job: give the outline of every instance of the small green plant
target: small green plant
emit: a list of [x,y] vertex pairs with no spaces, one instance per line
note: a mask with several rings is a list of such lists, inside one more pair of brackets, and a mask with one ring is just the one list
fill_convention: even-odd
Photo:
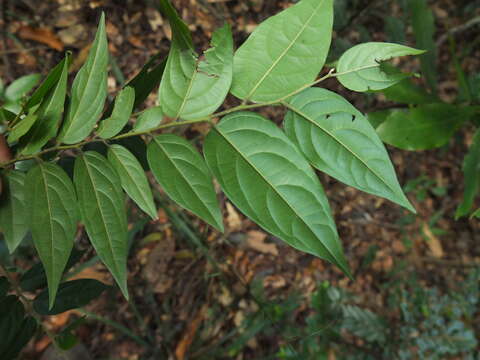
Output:
[[[45,312],[56,310],[70,284],[61,282],[74,244],[78,220],[82,223],[94,248],[127,299],[127,221],[124,192],[147,214],[155,220],[157,211],[145,170],[150,170],[166,194],[176,203],[195,214],[216,229],[223,231],[223,219],[213,184],[214,176],[227,197],[247,216],[266,230],[298,249],[329,261],[351,276],[325,193],[314,171],[318,169],[353,187],[390,200],[414,212],[414,208],[403,193],[384,145],[364,115],[338,94],[314,86],[330,78],[336,78],[348,89],[359,92],[386,89],[409,76],[387,65],[392,57],[423,54],[420,50],[392,43],[365,43],[351,48],[341,56],[335,68],[318,78],[326,60],[332,35],[333,0],[304,0],[263,22],[235,52],[230,26],[225,25],[213,34],[210,47],[201,57],[195,52],[190,32],[169,1],[160,0],[160,9],[170,22],[173,34],[170,52],[166,61],[157,55],[116,96],[114,104],[106,107],[108,51],[104,14],[86,61],[68,90],[67,81],[71,55],[67,54],[28,99],[23,99],[19,111],[3,108],[5,134],[13,158],[1,164],[4,189],[0,205],[0,228],[10,251],[14,251],[29,232],[44,268],[48,286],[48,301]],[[203,144],[203,156],[179,132],[156,134],[162,130],[180,128],[202,122],[212,126]],[[282,129],[253,110],[268,106],[283,106],[287,111]],[[159,85],[158,106],[132,114]],[[241,101],[239,105],[218,111],[229,92]],[[35,298],[46,302],[45,292]]]

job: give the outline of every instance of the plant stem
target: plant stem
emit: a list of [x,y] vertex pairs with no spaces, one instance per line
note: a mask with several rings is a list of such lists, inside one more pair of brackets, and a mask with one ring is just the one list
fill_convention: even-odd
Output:
[[155,132],[160,130],[203,122],[211,123],[212,119],[224,116],[234,112],[249,110],[269,106],[281,105],[289,98],[330,78],[336,77],[372,68],[378,67],[378,64],[364,66],[356,69],[339,73],[335,73],[333,68],[324,76],[319,78],[313,82],[305,85],[294,91],[278,99],[268,102],[248,104],[244,101],[239,105],[232,108],[215,113],[198,119],[183,121],[176,121],[158,126],[149,130],[140,132],[129,132],[118,135],[109,139],[103,139],[96,137],[71,145],[59,145],[48,148],[32,155],[21,155],[9,161],[0,164],[0,168],[6,168],[17,162],[37,158],[51,152],[68,150],[73,149],[78,149],[87,144],[97,142],[105,142],[118,140],[126,138],[144,135],[151,135]]

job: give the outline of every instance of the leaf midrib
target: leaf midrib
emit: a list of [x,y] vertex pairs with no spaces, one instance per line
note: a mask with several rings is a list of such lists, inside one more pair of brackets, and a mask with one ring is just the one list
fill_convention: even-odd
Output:
[[[238,149],[234,143],[229,140],[227,136],[224,135],[218,127],[219,126],[214,126],[214,130],[224,139],[260,177],[282,200],[292,211],[298,219],[299,219],[306,225],[309,230],[319,242],[324,249],[337,261],[339,266],[343,271],[343,266],[341,261],[339,261],[336,255],[317,237],[315,233],[310,226],[298,213],[290,204],[284,197],[276,188],[248,158]],[[312,248],[306,244],[302,242],[303,244],[307,246],[307,248]]]
[[307,115],[300,110],[289,103],[285,102],[284,101],[284,105],[291,110],[296,113],[303,118],[310,122],[316,127],[318,128],[329,136],[345,149],[364,165],[364,167],[370,171],[394,193],[398,196],[399,195],[397,191],[390,186],[384,178],[375,171],[369,167],[367,163],[347,146],[339,139],[332,133],[323,127]]
[[111,239],[110,234],[106,225],[105,219],[99,199],[97,195],[97,190],[96,192],[97,187],[93,177],[90,171],[88,162],[86,157],[84,156],[83,155],[83,160],[85,164],[85,168],[89,179],[94,191],[93,191],[96,203],[100,213],[102,220],[102,224],[104,229],[107,236],[109,247],[108,249],[111,254],[116,271],[118,274],[119,270],[118,272],[117,262],[115,258],[115,254],[113,252],[113,245]]
[[[134,186],[137,184],[134,179],[134,178],[126,165],[121,161],[120,156],[118,156],[113,148],[111,148],[111,153],[117,160],[120,165],[124,170]],[[136,187],[141,197],[145,203],[146,204],[148,204],[149,200],[146,196],[145,198],[143,191],[137,186]]]
[[298,33],[285,49],[280,55],[267,70],[263,76],[259,79],[257,83],[246,97],[245,99],[246,101],[250,99],[273,70],[289,51],[293,46],[309,25],[312,20],[317,13],[320,7],[324,4],[325,0],[321,0],[310,17],[308,19],[303,25]]
[[52,262],[52,277],[53,275],[53,270],[55,267],[54,247],[53,240],[54,233],[53,228],[53,221],[52,210],[51,202],[49,194],[47,181],[44,166],[43,164],[39,164],[39,167],[44,187],[46,200],[47,204],[47,208],[49,213],[48,220],[50,231],[51,236],[50,237],[49,236],[51,245],[50,247],[50,251]]
[[214,214],[212,214],[209,208],[203,203],[202,199],[196,190],[189,182],[183,173],[177,166],[174,161],[170,158],[170,156],[167,151],[163,148],[157,139],[153,139],[159,148],[165,155],[167,159],[184,179],[187,184],[192,190],[202,205],[207,211],[214,221],[214,223],[217,223],[217,221]]
[[[92,78],[91,71],[94,69],[97,62],[100,57],[100,42],[104,40],[99,38],[99,42],[95,52],[94,60],[90,69],[84,68],[87,76],[87,81],[85,85],[79,92],[80,100],[73,114],[69,117],[70,121],[69,126],[65,129],[64,136],[65,138],[76,121],[78,112],[81,104],[83,104],[84,95],[87,88],[88,88]],[[101,35],[103,37],[103,30]],[[86,124],[82,124],[82,128],[83,126]],[[73,94],[72,97],[73,100]],[[108,52],[108,47],[107,50]]]

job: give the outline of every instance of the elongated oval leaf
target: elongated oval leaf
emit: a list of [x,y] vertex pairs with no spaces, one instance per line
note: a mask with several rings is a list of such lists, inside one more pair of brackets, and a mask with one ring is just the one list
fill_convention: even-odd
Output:
[[135,92],[134,88],[126,86],[128,87],[122,89],[115,99],[115,104],[111,116],[100,123],[99,128],[97,132],[98,136],[107,139],[112,137],[118,134],[124,127],[127,123],[132,113],[135,100]]
[[28,205],[28,216],[33,240],[47,276],[50,309],[53,305],[58,286],[72,249],[77,228],[76,224],[78,217],[77,200],[73,184],[64,170],[57,165],[50,163],[40,163],[29,171],[25,182],[26,198]]
[[354,91],[361,92],[372,90],[381,90],[389,87],[399,82],[409,75],[400,72],[382,71],[388,69],[382,69],[382,63],[395,57],[410,55],[419,55],[424,53],[424,51],[402,45],[391,43],[371,42],[355,46],[346,51],[340,58],[338,63],[337,70],[340,75],[337,77],[341,84],[347,88]]
[[428,93],[425,89],[418,86],[412,83],[411,79],[405,79],[400,82],[388,88],[383,90],[385,97],[389,100],[396,102],[408,104],[427,104],[432,103],[439,102],[439,99],[432,95]]
[[20,151],[24,155],[35,154],[52,138],[56,135],[61,121],[65,102],[67,86],[69,57],[68,56],[58,65],[62,65],[60,74],[55,85],[51,88],[35,113],[39,117],[27,134],[22,140],[23,149]]
[[88,235],[98,255],[110,271],[118,284],[124,296],[128,299],[128,293],[126,281],[127,237],[127,222],[123,194],[119,178],[112,166],[102,155],[89,150],[75,160],[74,181],[77,192],[81,216]]
[[226,116],[215,129],[210,132],[206,139],[204,147],[205,156],[208,164],[229,199],[246,215],[267,231],[282,239],[295,248],[323,258],[339,266],[345,273],[350,274],[342,249],[328,202],[322,187],[313,170],[292,142],[273,123],[254,113],[242,112]]
[[265,102],[277,100],[314,81],[324,64],[329,50],[332,35],[333,17],[333,0],[303,0],[296,5],[268,19],[259,25],[246,41],[237,51],[234,57],[234,77],[231,91],[237,98],[259,102]]
[[294,97],[286,105],[290,110],[285,117],[285,132],[289,137],[299,148],[314,167],[349,185],[369,193],[386,198],[414,211],[412,206],[405,196],[397,180],[393,166],[382,142],[366,118],[346,100],[342,97],[330,91],[319,88],[311,88]]
[[91,301],[96,298],[109,287],[101,282],[93,279],[79,279],[65,282],[61,284],[58,291],[58,295],[53,308],[49,307],[47,302],[48,298],[47,292],[43,291],[36,297],[33,303],[34,310],[41,315],[55,315],[73,309],[85,306]]
[[28,100],[24,108],[28,110],[29,109],[40,103],[43,98],[47,95],[54,86],[56,86],[62,76],[65,66],[67,67],[67,71],[72,59],[71,52],[67,50],[65,58],[54,67],[49,73],[45,79],[37,89],[33,93]]
[[35,113],[30,113],[24,117],[19,123],[14,126],[9,134],[8,138],[7,140],[9,144],[15,143],[18,139],[26,134],[32,127],[36,121],[37,121],[38,117]]
[[11,83],[7,88],[4,95],[7,101],[16,102],[18,101],[37,85],[41,78],[41,74],[31,74],[19,78]]
[[227,24],[214,33],[212,39],[212,48],[206,51],[204,60],[198,59],[190,48],[183,49],[174,38],[160,86],[159,101],[165,113],[170,117],[188,120],[202,117],[213,113],[223,102],[230,88],[233,71],[233,41],[230,26]]
[[147,157],[152,171],[156,179],[166,192],[172,199],[183,207],[189,210],[217,229],[223,232],[223,225],[221,212],[219,208],[210,172],[203,159],[198,152],[189,142],[182,138],[175,135],[167,134],[156,136],[149,145],[147,151]]
[[146,110],[140,115],[135,124],[131,132],[138,133],[147,131],[156,128],[162,122],[163,118],[163,112],[160,106],[150,108]]
[[156,208],[153,199],[153,195],[144,171],[141,165],[131,152],[121,145],[112,145],[108,151],[108,159],[120,177],[122,187],[125,191],[139,207],[154,219],[158,218]]
[[73,144],[81,141],[87,137],[93,129],[102,112],[107,94],[107,81],[108,49],[107,38],[105,28],[105,15],[102,13],[97,33],[86,62],[79,71],[74,80],[72,88],[71,102],[63,125],[59,136],[59,140],[67,144]]
[[10,253],[13,253],[25,236],[29,228],[27,222],[26,206],[25,197],[25,174],[22,172],[13,170],[6,173],[6,174],[3,180],[3,185],[5,188],[0,199],[0,230],[2,231]]
[[456,210],[455,219],[468,215],[472,208],[476,196],[477,196],[480,183],[480,130],[477,130],[474,136],[472,145],[470,147],[468,152],[463,161],[463,171],[465,188],[462,201]]
[[393,111],[383,123],[378,126],[376,130],[382,140],[388,144],[406,150],[424,150],[439,147],[446,144],[458,129],[474,112],[474,108],[466,106],[462,107],[447,104],[439,103],[419,106],[406,111],[401,110]]

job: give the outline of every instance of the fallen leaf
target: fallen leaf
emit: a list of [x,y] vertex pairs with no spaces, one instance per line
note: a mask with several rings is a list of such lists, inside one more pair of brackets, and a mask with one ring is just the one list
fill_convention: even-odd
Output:
[[270,254],[276,256],[278,255],[278,250],[276,244],[266,243],[265,241],[267,236],[268,235],[262,232],[253,230],[247,233],[247,246],[259,252],[266,254]]
[[424,233],[427,238],[427,244],[432,255],[437,258],[443,258],[444,256],[444,251],[440,241],[432,232],[431,229],[427,223],[423,223],[422,229]]
[[33,28],[29,26],[23,26],[19,29],[18,36],[23,39],[35,41],[46,45],[60,52],[64,50],[64,45],[60,39],[48,28]]
[[208,306],[205,303],[197,313],[193,320],[189,324],[186,331],[177,345],[175,350],[176,360],[184,360],[187,352],[194,338],[198,328],[205,317]]
[[237,231],[241,229],[242,225],[242,221],[240,216],[234,207],[230,202],[226,202],[227,217],[226,220],[228,227],[229,232],[233,231]]
[[143,275],[153,288],[153,292],[158,293],[164,293],[173,285],[173,280],[167,273],[169,261],[174,257],[175,243],[173,238],[165,238],[158,241],[158,245],[152,250],[148,256],[146,265],[143,270]]

